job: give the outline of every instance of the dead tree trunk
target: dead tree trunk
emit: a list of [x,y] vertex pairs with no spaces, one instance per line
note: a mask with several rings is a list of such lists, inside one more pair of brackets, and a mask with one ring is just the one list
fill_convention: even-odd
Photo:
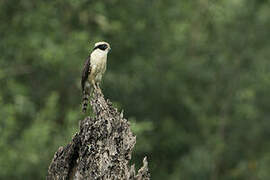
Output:
[[130,179],[146,180],[150,179],[150,175],[148,171],[148,165],[146,157],[143,161],[143,166],[136,175],[134,164],[130,168],[129,163],[131,156],[132,150],[136,142],[136,137],[131,133],[130,126],[127,120],[123,118],[123,113],[119,113],[116,108],[114,108],[109,100],[106,101],[100,89],[93,91],[93,96],[91,99],[91,104],[95,117],[86,117],[84,120],[80,121],[80,129],[79,133],[76,133],[70,143],[64,147],[60,147],[55,154],[48,171],[47,180],[58,180],[71,179],[78,180],[85,179],[89,180],[98,179],[110,180],[119,179]]

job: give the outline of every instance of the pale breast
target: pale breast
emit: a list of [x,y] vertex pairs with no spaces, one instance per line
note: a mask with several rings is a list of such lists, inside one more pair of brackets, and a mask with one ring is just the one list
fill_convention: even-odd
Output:
[[94,51],[91,55],[90,63],[91,63],[92,70],[91,70],[92,72],[90,73],[94,73],[93,76],[95,76],[95,79],[100,81],[102,77],[102,74],[105,72],[106,68],[107,58],[107,54],[99,51]]

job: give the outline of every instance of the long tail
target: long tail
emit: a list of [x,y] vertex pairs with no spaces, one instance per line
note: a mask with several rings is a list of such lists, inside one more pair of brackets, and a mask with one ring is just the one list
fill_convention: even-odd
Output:
[[90,91],[86,90],[84,90],[83,93],[82,108],[82,112],[85,113],[87,109],[89,101],[90,95]]

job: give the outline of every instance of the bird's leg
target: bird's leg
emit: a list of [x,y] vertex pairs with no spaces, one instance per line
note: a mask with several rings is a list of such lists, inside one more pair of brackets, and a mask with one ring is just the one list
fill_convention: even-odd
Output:
[[92,84],[95,90],[97,90],[97,88],[96,84],[94,80],[92,80]]
[[100,84],[99,82],[95,82],[95,85],[97,92],[101,93]]
[[98,81],[96,85],[97,87],[99,92],[101,93],[100,83]]

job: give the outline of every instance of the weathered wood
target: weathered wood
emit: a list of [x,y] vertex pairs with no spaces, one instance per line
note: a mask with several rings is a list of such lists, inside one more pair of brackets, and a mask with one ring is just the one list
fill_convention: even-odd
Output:
[[146,157],[143,161],[143,166],[136,175],[134,165],[129,166],[129,162],[131,158],[132,150],[136,142],[136,137],[131,133],[129,122],[123,117],[123,113],[119,113],[116,108],[114,108],[109,100],[106,101],[100,89],[94,91],[91,100],[91,105],[94,113],[94,117],[86,117],[84,120],[80,121],[80,129],[79,133],[75,134],[71,142],[66,147],[60,147],[55,154],[48,171],[47,180],[73,179],[77,180],[86,179],[90,180],[95,179],[104,179],[108,180],[119,179],[131,179],[146,180],[150,179],[150,174],[148,170],[148,165]]

